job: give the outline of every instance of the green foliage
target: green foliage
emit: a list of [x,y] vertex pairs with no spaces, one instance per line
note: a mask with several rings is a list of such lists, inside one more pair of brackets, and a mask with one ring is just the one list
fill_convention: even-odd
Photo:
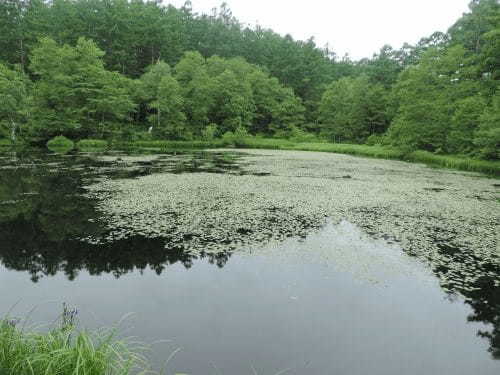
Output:
[[184,112],[187,118],[188,130],[195,136],[200,136],[208,124],[213,123],[218,124],[217,135],[229,132],[233,132],[239,127],[243,127],[254,133],[263,133],[272,134],[281,129],[286,129],[294,125],[301,125],[304,120],[304,108],[301,102],[290,89],[282,86],[277,79],[271,77],[260,69],[240,58],[226,59],[216,56],[206,59],[196,52],[187,52],[174,69],[174,76],[180,84],[184,102]]
[[224,146],[224,142],[221,140],[215,139],[212,141],[181,141],[161,140],[141,141],[137,141],[125,143],[121,143],[116,144],[116,148],[131,149],[143,149],[166,150],[201,149],[212,148],[216,148]]
[[10,0],[5,0],[0,2],[0,35],[2,36],[0,39],[0,60],[8,63],[24,65],[24,62],[26,58],[26,47],[24,41],[26,31],[23,26],[25,19],[22,14],[25,13],[28,1]]
[[471,12],[466,14],[451,27],[443,43],[436,43],[423,54],[418,64],[411,67],[402,73],[394,89],[394,94],[398,107],[389,135],[394,145],[411,150],[421,149],[435,152],[479,154],[486,158],[497,159],[499,118],[494,114],[498,111],[492,98],[498,87],[498,61],[500,49],[497,36],[500,29],[500,4],[494,0],[476,0],[470,3]]
[[76,145],[76,148],[80,150],[91,149],[104,149],[108,147],[108,142],[104,140],[94,139],[83,139],[79,141],[78,141]]
[[0,63],[0,136],[9,137],[13,143],[15,142],[18,134],[28,115],[29,100],[27,83],[28,79],[20,72],[16,70],[12,70]]
[[330,85],[323,95],[319,108],[319,119],[323,126],[323,133],[330,139],[337,142],[347,141],[356,142],[364,142],[369,135],[385,132],[388,122],[386,111],[387,105],[387,91],[379,84],[372,84],[367,76],[362,76],[354,78],[343,78]]
[[218,127],[216,124],[209,124],[202,132],[202,139],[205,141],[213,141],[218,133],[219,132]]
[[239,128],[245,128],[249,127],[253,119],[254,111],[254,106],[251,85],[246,81],[237,76],[236,73],[230,70],[226,70],[215,78],[215,93],[214,91],[215,102],[211,112],[211,120],[215,123],[220,124],[221,132],[231,132],[235,131]]
[[158,92],[160,82],[163,77],[171,75],[171,69],[169,65],[163,61],[159,60],[156,64],[151,65],[147,68],[145,73],[141,76],[140,80],[142,84],[141,91],[142,89],[141,96],[147,101],[149,101],[157,99],[159,93]]
[[184,101],[181,92],[181,88],[178,82],[171,74],[171,68],[165,63],[160,61],[149,68],[147,72],[141,77],[142,89],[142,97],[151,113],[148,117],[153,135],[159,138],[182,139],[186,132],[185,125],[186,117],[183,111]]
[[46,145],[51,150],[69,150],[73,149],[75,145],[73,141],[63,136],[56,136],[48,141]]
[[214,98],[212,94],[214,90],[214,82],[209,76],[206,67],[206,61],[198,52],[188,52],[174,68],[175,73],[174,75],[181,87],[184,100],[184,112],[190,125],[193,134],[196,134],[211,122],[208,116],[212,106],[214,105]]
[[125,341],[117,340],[115,330],[102,330],[94,332],[84,331],[78,331],[71,317],[63,315],[61,319],[61,325],[45,333],[40,333],[33,329],[17,328],[18,320],[6,318],[0,321],[0,373],[7,375],[44,375],[48,374],[71,375],[76,374],[99,375],[107,374],[112,375],[127,375],[135,374],[146,368],[144,358],[139,354],[144,348],[130,345]]
[[372,59],[362,59],[359,63],[362,73],[368,77],[372,83],[379,84],[386,88],[390,88],[396,81],[400,72],[405,64],[402,64],[399,56],[402,52],[396,51],[389,45],[384,45],[381,49],[379,53],[374,55]]
[[293,127],[299,127],[303,125],[304,119],[305,108],[299,98],[295,96],[293,90],[283,87],[276,78],[272,78],[262,71],[254,70],[247,76],[253,90],[253,99],[256,111],[250,130],[254,134],[260,133],[262,134],[275,135],[281,132],[286,132]]
[[147,118],[150,125],[150,132],[155,136],[159,138],[182,138],[182,133],[185,131],[184,126],[186,118],[183,112],[183,98],[181,94],[181,89],[178,83],[171,75],[171,67],[163,61],[159,61],[147,68],[147,72],[140,78],[140,85],[141,93],[138,97],[148,110]]
[[315,134],[309,133],[297,127],[292,127],[289,132],[287,138],[291,141],[297,143],[303,143],[307,142],[312,143],[317,143],[322,141]]
[[248,132],[244,127],[240,126],[233,131],[235,132],[229,131],[223,134],[222,138],[223,144],[229,146],[244,147],[246,144],[247,139],[251,137],[250,136]]
[[458,100],[455,104],[455,110],[451,119],[450,130],[447,136],[446,142],[448,151],[454,153],[471,153],[475,147],[473,141],[475,132],[479,125],[481,116],[485,110],[486,102],[481,96],[477,95]]
[[129,114],[135,106],[131,99],[129,94],[132,84],[128,79],[115,72],[109,72],[105,70],[102,61],[103,52],[91,41],[79,37],[75,48],[68,45],[60,46],[53,40],[48,38],[41,38],[38,47],[34,49],[31,58],[30,70],[39,78],[34,85],[34,96],[35,108],[30,122],[32,135],[42,139],[58,134],[64,134],[73,137],[103,136],[119,130],[120,126],[112,127],[127,120]]
[[293,145],[291,149],[307,151],[311,151],[330,152],[339,153],[378,158],[389,159],[402,159],[405,157],[405,153],[400,150],[388,147],[378,146],[372,146],[351,144],[313,143],[306,143],[300,144]]
[[500,3],[496,0],[474,0],[469,3],[470,12],[465,14],[450,28],[449,33],[454,44],[460,44],[472,52],[480,53],[485,46],[485,39],[488,33],[500,27]]
[[11,140],[9,139],[8,139],[2,138],[4,139],[0,139],[0,147],[11,147],[13,144]]
[[436,153],[458,153],[496,159],[498,146],[497,105],[494,99],[500,82],[500,5],[497,0],[472,0],[469,9],[446,33],[436,32],[422,39],[414,45],[406,44],[397,51],[387,44],[371,57],[355,62],[346,57],[340,59],[328,48],[318,49],[313,40],[299,41],[259,27],[248,28],[235,19],[227,6],[223,5],[211,15],[200,15],[193,13],[189,2],[179,9],[156,1],[92,0],[23,1],[5,0],[0,5],[0,137],[32,141],[38,144],[61,134],[73,139],[91,138],[126,141],[161,139],[175,140],[214,139],[228,133],[225,139],[233,139],[238,129],[244,129],[251,134],[311,141],[319,135],[332,141],[392,145],[406,151],[425,150]]
[[[482,104],[480,98],[467,99],[478,94],[480,90],[479,84],[469,78],[471,65],[462,46],[456,46],[445,50],[431,49],[426,52],[419,64],[404,71],[394,89],[399,101],[399,109],[388,133],[395,145],[409,149],[421,149],[431,151],[441,150],[452,151],[462,150],[460,146],[473,130],[477,122],[474,118]],[[446,136],[453,132],[449,138]]]
[[[498,61],[500,61],[500,15],[497,15],[497,27],[483,35],[484,45],[481,51],[481,54],[479,60],[480,68],[483,74],[493,80],[497,80],[500,79],[500,69],[498,69]],[[500,14],[500,10],[498,13]]]
[[373,134],[374,135],[369,136],[366,141],[365,143],[370,146],[381,145],[387,145],[390,143],[385,135],[381,135]]
[[479,160],[463,156],[451,155],[436,155],[436,154],[424,151],[415,151],[405,156],[405,160],[424,163],[429,165],[461,170],[467,171],[480,172],[498,177],[500,176],[500,163],[497,161],[493,161]]
[[474,143],[479,149],[479,154],[484,158],[498,160],[500,159],[500,91],[494,98],[492,103],[484,112],[480,118],[480,123],[474,135]]
[[275,133],[279,131],[289,131],[295,128],[300,128],[303,126],[305,119],[305,115],[306,109],[299,98],[295,96],[291,90],[283,90],[281,99],[278,103],[277,111],[273,115],[271,119],[272,122],[269,127],[271,131]]

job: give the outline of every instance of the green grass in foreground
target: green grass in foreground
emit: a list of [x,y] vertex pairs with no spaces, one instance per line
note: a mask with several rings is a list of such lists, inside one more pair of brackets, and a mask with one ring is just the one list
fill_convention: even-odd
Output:
[[[92,332],[76,329],[76,322],[78,313],[76,309],[70,309],[63,303],[63,311],[56,327],[47,332],[41,333],[38,329],[22,326],[20,320],[7,317],[0,319],[0,375],[158,375],[166,373],[150,370],[145,357],[140,354],[150,349],[141,344],[133,343],[128,340],[120,340],[116,338],[117,329],[104,329]],[[166,365],[180,349],[176,349],[166,360]],[[282,375],[289,370],[281,370],[274,375]],[[257,373],[252,365],[253,373]],[[188,375],[178,373],[172,375]]]
[[40,333],[35,330],[20,327],[18,320],[6,318],[0,321],[0,375],[7,375],[133,375],[147,373],[144,358],[138,353],[145,349],[137,345],[133,347],[126,341],[115,339],[116,330],[103,330],[92,332],[77,330],[74,323],[76,310],[64,307],[60,325],[46,333]]
[[348,154],[359,156],[407,161],[428,164],[426,165],[483,173],[494,176],[500,176],[500,162],[474,159],[463,156],[453,155],[438,155],[424,151],[416,151],[408,153],[398,149],[378,145],[372,146],[367,145],[345,144],[338,144],[323,142],[295,142],[284,139],[278,139],[254,137],[245,137],[228,142],[223,140],[205,141],[143,141],[126,144],[127,147],[144,148],[151,148],[160,150],[179,149],[196,149],[226,147],[233,147],[263,149],[272,149],[325,152]]

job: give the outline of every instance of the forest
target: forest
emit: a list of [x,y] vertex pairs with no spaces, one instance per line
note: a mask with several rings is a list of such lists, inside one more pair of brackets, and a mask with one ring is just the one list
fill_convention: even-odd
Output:
[[406,44],[397,50],[387,45],[370,58],[354,61],[347,56],[338,56],[327,47],[316,46],[314,39],[300,41],[257,26],[244,25],[235,18],[225,2],[210,14],[195,14],[189,1],[182,7],[164,6],[158,1],[132,0],[1,0],[0,8],[0,141],[43,144],[53,137],[62,135],[73,140],[89,139],[150,140],[210,140],[234,134],[284,139],[319,140],[325,142],[379,145],[410,151],[423,150],[439,154],[455,154],[490,160],[500,160],[500,3],[496,0],[472,0],[467,11],[446,33],[438,32],[423,38],[415,45]]

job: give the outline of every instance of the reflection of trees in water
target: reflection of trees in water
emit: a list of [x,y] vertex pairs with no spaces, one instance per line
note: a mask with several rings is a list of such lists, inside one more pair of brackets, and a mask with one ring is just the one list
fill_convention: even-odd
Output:
[[[140,237],[133,237],[101,245],[92,245],[73,239],[91,234],[98,234],[100,230],[97,223],[88,221],[96,217],[92,202],[73,195],[61,196],[57,199],[55,192],[51,192],[52,199],[43,199],[41,195],[31,200],[29,206],[25,205],[18,211],[10,210],[7,216],[4,211],[0,216],[0,259],[7,268],[29,272],[35,282],[42,276],[53,276],[60,272],[64,272],[70,280],[75,279],[81,270],[86,270],[92,275],[99,275],[103,273],[110,273],[117,277],[133,271],[149,268],[160,274],[165,270],[167,265],[179,262],[189,269],[197,257],[190,255],[179,248],[164,249],[164,239],[152,239]],[[228,260],[229,254],[206,255],[210,263],[223,267]]]
[[[162,239],[150,239],[139,237],[134,237],[104,245],[90,245],[78,241],[46,242],[40,248],[40,244],[31,250],[24,246],[29,243],[16,244],[9,249],[0,246],[0,259],[7,268],[22,271],[28,271],[31,275],[32,281],[37,282],[42,276],[53,276],[62,271],[70,280],[74,280],[83,269],[92,275],[100,275],[104,273],[113,274],[116,278],[134,271],[143,271],[148,268],[154,271],[159,275],[166,270],[167,266],[177,263],[182,263],[186,268],[190,268],[198,257],[193,256],[188,254],[181,249],[165,249]],[[206,256],[209,262],[222,268],[229,259],[230,254],[220,254],[214,255],[210,254]],[[3,231],[0,231],[0,241],[3,241]]]
[[[100,215],[95,211],[95,202],[81,196],[83,183],[84,173],[70,170],[52,169],[47,163],[21,168],[0,170],[0,259],[7,268],[30,272],[33,282],[44,276],[51,276],[63,271],[70,280],[74,280],[82,269],[93,275],[110,273],[118,277],[134,270],[144,270],[149,267],[160,275],[169,264],[182,263],[186,268],[190,268],[197,257],[187,254],[180,248],[164,249],[164,240],[138,237],[126,239],[103,245],[92,245],[75,240],[77,238],[92,236],[98,237],[104,233],[98,222],[93,220]],[[228,260],[229,254],[206,255],[210,263],[223,267]],[[64,166],[68,166],[72,161],[64,160]],[[30,159],[18,161],[25,165]]]
[[[441,255],[447,259],[447,264],[452,264],[452,262],[459,262],[463,264],[474,264],[473,272],[477,272],[478,275],[482,275],[467,283],[465,288],[455,283],[454,279],[462,281],[472,279],[464,272],[456,269],[452,270],[448,267],[444,265],[438,266],[434,270],[440,277],[443,280],[441,284],[451,291],[460,293],[466,298],[466,304],[471,306],[473,312],[467,319],[468,321],[481,323],[491,325],[491,330],[478,331],[478,335],[489,340],[490,344],[489,350],[493,358],[500,360],[500,286],[495,284],[495,280],[500,279],[500,266],[497,264],[484,262],[469,249],[460,249],[449,246],[439,246]],[[446,277],[453,274],[454,278]]]
[[492,325],[491,330],[481,331],[477,332],[479,336],[486,338],[490,341],[490,348],[489,350],[492,354],[493,358],[500,360],[500,287],[494,285],[494,281],[489,277],[480,277],[473,287],[480,289],[463,293],[469,298],[468,304],[474,309],[473,313],[468,317],[468,321],[488,323]]

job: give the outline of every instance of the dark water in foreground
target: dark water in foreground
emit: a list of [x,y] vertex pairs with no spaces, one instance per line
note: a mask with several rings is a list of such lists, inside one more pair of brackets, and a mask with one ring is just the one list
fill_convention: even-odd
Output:
[[[84,244],[74,239],[103,231],[92,201],[82,196],[83,186],[102,176],[133,177],[156,172],[184,173],[201,171],[217,173],[241,173],[230,154],[166,156],[156,163],[139,162],[132,168],[82,155],[60,156],[31,153],[25,155],[0,154],[0,234],[0,315],[16,304],[14,314],[23,315],[36,305],[31,319],[36,322],[52,322],[59,312],[62,300],[79,307],[81,323],[89,327],[112,325],[129,312],[135,313],[122,323],[125,333],[150,343],[167,338],[171,342],[155,344],[151,359],[158,368],[175,350],[180,349],[169,363],[168,373],[182,372],[190,374],[253,374],[252,365],[259,375],[273,374],[286,369],[293,374],[500,374],[500,362],[492,358],[500,352],[500,296],[485,283],[485,288],[464,298],[443,293],[438,282],[426,268],[393,245],[373,240],[349,223],[331,224],[301,240],[295,239],[258,249],[196,258],[178,251],[166,251],[159,240],[136,238],[99,246]],[[356,258],[350,258],[350,245],[357,248]]]

